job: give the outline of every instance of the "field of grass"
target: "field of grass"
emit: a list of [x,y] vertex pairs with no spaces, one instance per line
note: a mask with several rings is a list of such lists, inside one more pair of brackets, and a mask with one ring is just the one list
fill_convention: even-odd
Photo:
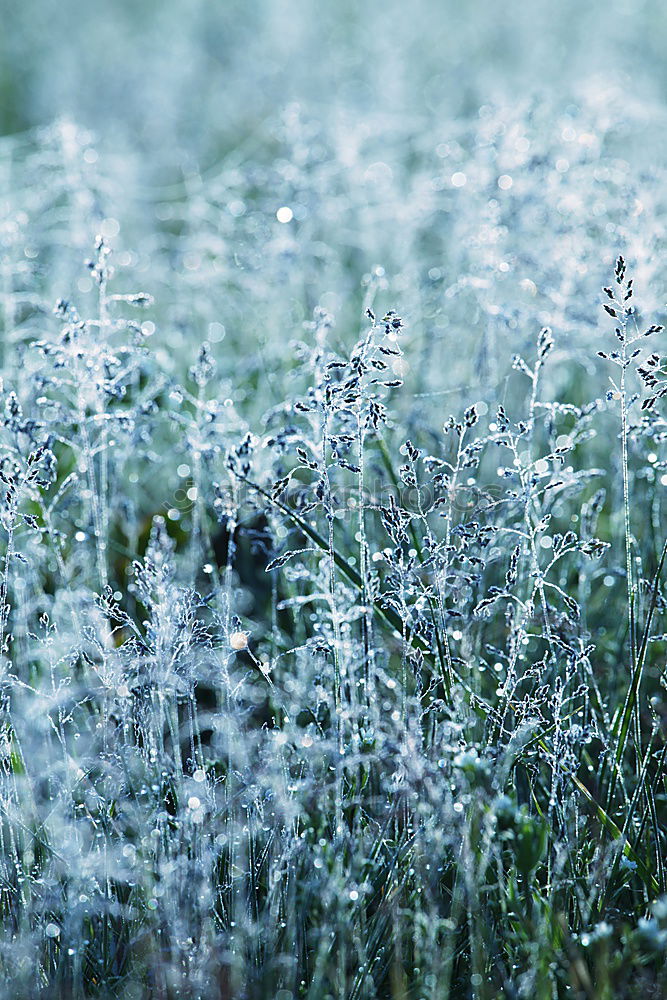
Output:
[[661,7],[652,3],[498,9],[481,0],[458,12],[448,3],[310,5],[304,1],[112,3],[98,12],[39,0],[8,12],[0,59],[0,996],[9,1000],[629,1000],[667,997],[667,330],[667,171]]

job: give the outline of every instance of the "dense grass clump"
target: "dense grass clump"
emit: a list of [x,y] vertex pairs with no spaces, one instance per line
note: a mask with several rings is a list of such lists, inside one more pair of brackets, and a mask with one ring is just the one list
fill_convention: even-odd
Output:
[[160,186],[140,182],[141,165],[101,155],[91,133],[66,121],[1,142],[0,165],[8,181],[0,216],[2,363],[0,439],[0,982],[3,996],[321,1000],[463,1000],[661,997],[667,992],[666,449],[664,176],[618,155],[643,124],[613,98],[567,106],[492,107],[432,130],[387,124],[381,135],[349,121],[344,131],[294,105],[262,125],[250,152]]

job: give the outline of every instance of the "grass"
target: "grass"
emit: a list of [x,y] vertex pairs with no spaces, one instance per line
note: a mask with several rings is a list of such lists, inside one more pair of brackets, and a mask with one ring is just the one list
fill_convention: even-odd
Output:
[[[145,201],[146,217],[122,221],[122,193],[92,155],[93,137],[66,122],[2,146],[7,175],[24,177],[9,193],[0,264],[3,284],[1,685],[0,694],[0,980],[5,996],[26,997],[464,1000],[661,997],[666,990],[667,892],[665,865],[665,420],[658,236],[640,239],[610,216],[657,191],[656,177],[635,178],[611,153],[582,144],[564,171],[551,132],[506,108],[443,156],[416,144],[410,166],[416,188],[433,181],[430,197],[402,214],[412,262],[384,240],[392,267],[368,265],[378,235],[361,224],[350,261],[335,253],[336,206],[312,212],[316,199],[348,182],[350,211],[360,219],[366,200],[327,137],[303,166],[305,123],[280,128],[253,162],[162,190],[131,190]],[[574,267],[569,246],[587,214],[580,203],[570,219],[562,205],[608,185],[618,200],[592,217]],[[530,134],[534,158],[510,161],[502,122]],[[572,112],[574,135],[603,135],[590,108]],[[489,129],[503,183],[487,182]],[[265,195],[292,160],[291,191]],[[564,220],[550,247],[542,222],[560,213]],[[520,232],[525,258],[511,251],[510,227]],[[398,212],[402,194],[391,187],[384,206]]]

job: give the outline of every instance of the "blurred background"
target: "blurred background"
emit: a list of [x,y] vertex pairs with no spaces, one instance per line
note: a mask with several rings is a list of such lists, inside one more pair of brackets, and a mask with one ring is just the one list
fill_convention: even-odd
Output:
[[667,81],[665,53],[667,10],[661,0],[615,0],[611,2],[567,0],[497,3],[492,0],[468,0],[464,5],[446,0],[376,0],[315,3],[311,0],[142,0],[114,0],[97,6],[70,0],[27,0],[20,4],[4,0],[0,38],[0,131],[8,135],[65,115],[94,130],[105,140],[145,151],[156,168],[187,154],[203,164],[251,133],[264,118],[291,101],[300,101],[329,118],[342,111],[417,122],[422,115],[466,116],[491,99],[515,102],[529,93],[544,93],[565,100],[579,95],[583,83],[621,87],[630,101],[662,101]]
[[0,237],[5,290],[4,340],[20,343],[41,332],[56,297],[72,298],[84,312],[92,286],[83,266],[96,234],[102,232],[114,251],[118,292],[138,284],[155,297],[153,347],[162,370],[181,377],[206,339],[228,380],[224,392],[252,425],[268,406],[293,395],[294,346],[320,307],[336,321],[331,343],[342,350],[357,338],[365,307],[397,309],[406,321],[405,391],[395,406],[439,423],[445,394],[452,402],[496,396],[516,351],[531,343],[540,324],[551,324],[575,387],[591,369],[591,334],[600,324],[599,294],[617,252],[629,257],[642,306],[656,318],[664,303],[664,194],[667,9],[659,0],[509,3],[433,0],[316,3],[311,0],[147,0],[83,4],[70,0],[28,0],[3,4],[0,48]]

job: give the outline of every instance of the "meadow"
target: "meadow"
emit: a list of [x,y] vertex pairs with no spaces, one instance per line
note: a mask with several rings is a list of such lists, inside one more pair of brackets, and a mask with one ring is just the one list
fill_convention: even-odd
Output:
[[[546,44],[541,3],[534,24],[512,9],[502,24],[477,0],[448,34],[449,6],[421,2],[416,20],[398,5],[322,9],[320,19],[306,3],[221,4],[217,14],[186,0],[143,11],[117,1],[96,18],[66,2],[50,43],[18,9],[8,15],[0,78],[0,996],[19,1000],[97,997],[130,1000],[627,1000],[667,996],[667,565],[666,167],[660,69],[649,64],[664,28],[651,3],[630,22],[627,4],[609,23],[593,3],[597,42],[567,41],[568,3]],[[618,55],[615,72],[596,77],[587,62]],[[556,87],[563,52],[571,53],[572,81]],[[314,85],[306,73],[327,50]]]

